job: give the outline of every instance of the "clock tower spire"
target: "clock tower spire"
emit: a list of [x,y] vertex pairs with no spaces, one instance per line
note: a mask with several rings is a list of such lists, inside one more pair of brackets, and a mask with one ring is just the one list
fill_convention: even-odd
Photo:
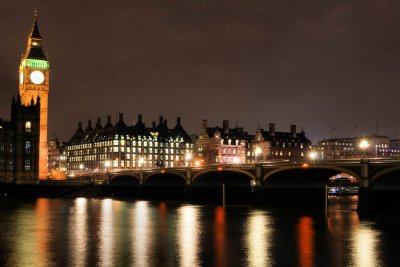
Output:
[[38,101],[38,96],[40,99],[40,132],[39,141],[39,179],[47,179],[47,165],[48,149],[47,145],[48,111],[49,75],[50,73],[49,62],[43,51],[42,44],[42,38],[38,26],[38,13],[36,9],[34,11],[34,18],[32,30],[28,36],[27,47],[25,53],[23,54],[19,68],[19,91],[21,98],[21,103],[26,106],[31,105],[31,100]]

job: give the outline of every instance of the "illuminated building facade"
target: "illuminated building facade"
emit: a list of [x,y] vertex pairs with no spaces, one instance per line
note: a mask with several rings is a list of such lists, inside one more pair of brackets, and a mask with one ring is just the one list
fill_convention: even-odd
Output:
[[67,168],[69,173],[88,172],[101,172],[117,170],[151,168],[180,167],[189,165],[188,156],[192,154],[193,146],[191,138],[182,127],[180,118],[178,116],[176,126],[172,129],[168,129],[167,122],[161,115],[157,126],[154,121],[152,127],[146,127],[142,120],[142,115],[138,114],[138,120],[136,124],[128,127],[123,120],[123,114],[120,112],[118,121],[113,126],[111,122],[111,116],[108,116],[106,125],[102,126],[100,117],[93,128],[90,119],[86,128],[82,129],[82,124],[80,121],[78,127],[75,133],[66,145],[67,157]]
[[311,141],[306,138],[304,131],[297,133],[295,125],[291,125],[291,132],[275,132],[275,124],[271,123],[268,131],[258,128],[255,135],[250,135],[239,127],[229,128],[229,122],[224,119],[222,128],[216,127],[207,127],[207,120],[203,120],[202,129],[196,141],[196,153],[197,161],[207,164],[234,164],[262,162],[268,160],[297,160],[305,157],[311,146]]
[[224,119],[222,128],[218,127],[207,127],[207,120],[202,120],[202,128],[196,142],[196,162],[206,165],[215,164],[241,164],[246,163],[246,139],[245,137],[247,133],[243,132],[243,128],[236,127],[234,128],[229,128],[229,121]]
[[0,182],[5,183],[34,183],[38,180],[39,168],[39,142],[40,120],[40,99],[31,100],[30,104],[26,106],[21,103],[21,98],[19,94],[16,100],[13,96],[11,107],[11,120],[7,121],[0,119]]
[[[400,147],[396,147],[395,142],[391,141],[388,136],[372,135],[364,137],[344,138],[325,139],[318,142],[314,149],[318,154],[319,159],[328,159],[326,160],[335,159],[357,158],[364,157],[400,157]],[[363,141],[367,145],[364,147],[360,146]]]
[[247,136],[246,151],[246,162],[249,163],[253,163],[262,162],[266,161],[270,159],[271,151],[271,142],[265,139],[262,133],[260,128],[258,127],[254,136],[251,135]]
[[[269,130],[267,131],[260,129],[259,130],[264,140],[270,142],[270,148],[269,159],[274,160],[300,160],[306,156],[311,147],[311,141],[305,136],[305,132],[302,130],[298,133],[296,130],[296,125],[290,125],[290,132],[279,132],[275,130],[275,124],[270,122],[269,126]],[[249,157],[249,153],[254,153],[255,149],[256,148],[252,147],[247,151]]]
[[49,178],[58,180],[61,179],[65,179],[66,177],[67,165],[67,161],[66,148],[64,143],[61,143],[55,135],[54,135],[49,139],[48,146],[48,170],[50,174]]
[[49,80],[50,69],[49,68],[49,62],[43,51],[42,44],[42,38],[37,25],[37,13],[35,9],[34,21],[32,29],[28,37],[27,47],[20,64],[19,69],[19,89],[22,104],[26,106],[30,105],[32,99],[36,99],[38,95],[41,101],[40,108],[40,134],[39,157],[39,179],[46,179],[48,174],[47,165],[48,150],[47,145],[48,106]]

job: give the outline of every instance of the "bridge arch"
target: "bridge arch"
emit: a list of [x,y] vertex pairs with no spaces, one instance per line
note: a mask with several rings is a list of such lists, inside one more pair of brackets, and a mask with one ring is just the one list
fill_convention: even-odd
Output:
[[144,177],[144,185],[158,184],[162,184],[167,185],[168,183],[179,184],[183,184],[183,186],[186,182],[186,178],[183,174],[175,172],[156,172],[158,173],[153,173],[148,175]]
[[[309,167],[295,166],[288,166],[281,168],[279,168],[269,172],[262,177],[262,184],[265,185],[271,182],[270,178],[280,174],[285,176],[286,180],[288,177],[288,175],[292,175],[299,174],[305,175],[305,174],[317,176],[314,180],[309,178],[310,186],[316,185],[321,186],[327,182],[329,178],[339,173],[346,173],[354,177],[360,182],[360,175],[351,170],[344,168],[336,166],[330,166],[314,165]],[[300,183],[304,180],[293,180],[295,182]]]
[[212,173],[225,173],[229,172],[234,173],[239,173],[243,174],[247,176],[251,179],[255,180],[256,178],[254,174],[245,170],[235,169],[233,169],[229,168],[231,169],[226,169],[220,170],[214,169],[201,171],[195,174],[192,178],[192,183],[196,181],[198,178],[204,175]]
[[371,188],[376,189],[400,189],[400,166],[397,166],[389,168],[376,173],[371,179]]
[[137,185],[140,183],[140,178],[134,175],[121,174],[117,174],[109,178],[109,182],[107,182],[111,185],[118,185],[122,186]]

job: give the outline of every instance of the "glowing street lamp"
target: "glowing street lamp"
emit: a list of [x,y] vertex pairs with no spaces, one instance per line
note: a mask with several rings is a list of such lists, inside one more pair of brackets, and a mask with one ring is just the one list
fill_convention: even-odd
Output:
[[367,150],[369,146],[369,142],[365,139],[364,139],[360,141],[359,148],[363,151],[363,155],[364,157],[366,153],[366,149]]
[[138,164],[139,162],[139,166],[142,170],[142,168],[144,162],[144,158],[142,157],[140,158],[139,159]]
[[79,168],[82,173],[84,166],[83,164],[79,164]]
[[312,161],[316,160],[318,156],[317,152],[313,151],[310,151],[308,155],[309,159]]
[[256,185],[256,181],[253,179],[251,179],[250,182],[250,184],[252,192],[253,192],[254,188]]
[[111,162],[108,160],[107,159],[104,163],[105,168],[108,170],[108,169],[111,165]]
[[185,156],[186,165],[190,167],[190,165],[192,158],[192,154],[191,152],[187,152]]
[[260,147],[256,147],[255,150],[255,161],[258,162],[258,157],[262,152]]

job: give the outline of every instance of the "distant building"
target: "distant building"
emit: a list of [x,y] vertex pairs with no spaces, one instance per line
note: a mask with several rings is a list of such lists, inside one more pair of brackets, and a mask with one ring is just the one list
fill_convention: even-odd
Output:
[[67,164],[67,156],[65,143],[61,143],[55,135],[53,135],[50,139],[48,143],[48,170],[50,174],[49,178],[51,179],[55,179],[57,180],[66,178]]
[[251,163],[264,162],[271,159],[271,141],[267,140],[266,139],[263,135],[262,132],[262,128],[261,130],[258,126],[255,136],[251,135],[246,136],[247,141],[246,148],[246,161],[247,163]]
[[17,99],[13,98],[11,106],[11,120],[7,121],[0,119],[0,182],[11,183],[35,183],[39,177],[39,142],[40,120],[40,101],[39,97],[34,102],[33,98],[28,106],[21,103],[21,97],[18,95]]
[[234,128],[229,128],[229,121],[224,119],[222,127],[207,127],[207,120],[202,120],[202,128],[198,137],[197,138],[195,147],[196,163],[204,165],[217,164],[241,164],[246,163],[246,138],[245,140],[246,133],[243,132],[243,128],[236,127]]
[[[320,159],[346,159],[350,158],[371,157],[396,157],[400,156],[400,147],[396,146],[396,141],[391,142],[387,136],[371,135],[365,137],[343,138],[324,139],[318,142],[314,149],[317,152]],[[362,142],[365,145],[362,148]]]
[[241,127],[229,128],[229,122],[224,119],[222,128],[218,127],[207,127],[207,120],[203,120],[201,132],[197,138],[195,148],[197,159],[205,164],[226,164],[263,162],[269,160],[298,160],[305,157],[311,146],[311,141],[306,138],[304,131],[297,133],[294,125],[291,126],[291,132],[275,132],[275,124],[271,124],[268,132],[258,128],[255,135],[250,135],[246,132]]
[[[267,159],[272,160],[300,160],[304,158],[307,154],[311,147],[311,141],[305,136],[305,132],[302,130],[298,133],[296,130],[296,125],[290,125],[290,132],[279,132],[275,130],[275,124],[270,122],[268,131],[261,129],[257,129],[255,137],[257,139],[264,140],[264,142],[269,142],[264,144],[264,147],[261,151],[261,155],[263,160]],[[253,141],[248,143],[247,155],[248,159],[256,159],[257,143]]]
[[102,127],[100,117],[93,129],[90,119],[85,130],[82,127],[82,123],[80,122],[76,131],[69,141],[66,146],[67,156],[67,168],[69,173],[84,172],[102,172],[112,170],[147,168],[182,167],[190,164],[193,145],[191,138],[182,127],[180,118],[178,116],[176,126],[171,129],[168,128],[167,121],[160,115],[158,126],[154,121],[152,127],[146,127],[142,120],[142,115],[138,114],[138,122],[133,126],[127,126],[123,120],[123,114],[119,113],[119,119],[114,126],[111,122],[111,116],[109,116],[106,124]]

